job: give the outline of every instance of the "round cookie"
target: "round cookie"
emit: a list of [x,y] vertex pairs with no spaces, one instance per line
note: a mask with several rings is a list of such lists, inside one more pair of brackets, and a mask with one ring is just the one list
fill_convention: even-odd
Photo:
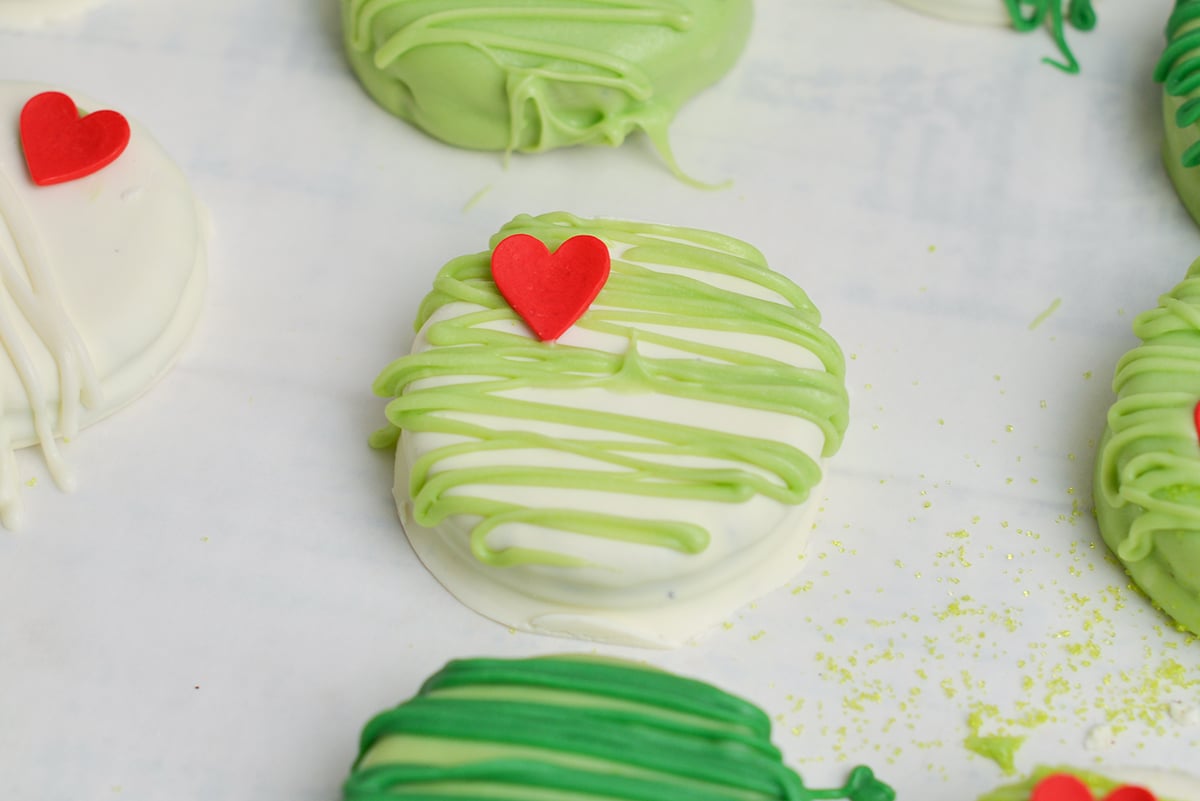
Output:
[[980,801],[1101,801],[1200,801],[1200,779],[1177,771],[1120,767],[1097,770],[1087,770],[1058,766],[1051,767],[1043,766],[1035,769],[1028,778],[999,788],[980,797]]
[[1197,404],[1200,399],[1200,259],[1192,265],[1185,280],[1159,301],[1159,306],[1136,317],[1132,330],[1142,343],[1118,360],[1112,387],[1118,398],[1111,408],[1096,460],[1094,497],[1096,513],[1102,537],[1145,593],[1183,626],[1200,635],[1200,447]]
[[1200,3],[1195,0],[1177,0],[1166,27],[1167,45],[1154,71],[1154,80],[1163,84],[1164,164],[1182,201],[1194,220],[1200,222],[1200,154],[1200,81],[1197,77],[1200,66]]
[[1049,28],[1063,58],[1062,62],[1044,57],[1044,62],[1071,74],[1079,72],[1079,64],[1066,41],[1065,30],[1066,25],[1082,31],[1092,30],[1096,23],[1096,16],[1090,0],[893,0],[900,4],[929,15],[953,21],[976,24],[1009,25],[1021,32],[1028,32],[1045,26]]
[[472,149],[531,152],[582,144],[619,145],[633,130],[644,130],[676,173],[668,143],[667,128],[683,103],[726,73],[746,44],[752,15],[751,0],[436,0],[342,0],[345,45],[351,66],[371,96],[384,108],[448,144]]
[[893,801],[896,793],[865,767],[854,768],[842,789],[808,789],[770,741],[770,719],[750,703],[705,683],[623,661],[561,656],[521,660],[478,659],[453,661],[425,682],[417,696],[371,719],[362,733],[359,756],[344,787],[344,801],[365,801],[404,797],[476,799],[553,799],[557,801],[704,801],[845,799],[849,801]]
[[[760,253],[742,241],[693,229],[552,214],[514,219],[492,238],[492,250],[455,259],[442,269],[420,311],[412,352],[386,368],[374,383],[375,393],[388,398],[389,428],[377,435],[376,446],[398,442],[394,491],[408,537],[426,566],[459,600],[488,617],[521,630],[648,646],[676,646],[724,619],[731,611],[790,579],[799,570],[822,475],[821,459],[836,453],[849,417],[843,356],[802,289],[769,269]],[[592,307],[555,342],[542,342],[508,303],[494,277],[498,255],[520,241],[554,251],[587,235],[612,268]],[[559,301],[560,285],[535,271],[526,276],[548,304]]]
[[[146,131],[109,110],[80,119],[76,115],[105,108],[79,96],[68,98],[39,85],[0,82],[0,113],[11,133],[0,140],[0,371],[0,521],[11,528],[20,517],[19,477],[14,450],[39,443],[57,484],[69,490],[74,482],[56,443],[125,405],[153,384],[171,365],[199,316],[205,282],[205,236],[197,204],[184,176]],[[90,157],[98,133],[108,132],[99,122],[123,125],[129,139],[123,150],[108,152],[86,167],[91,173],[65,180],[55,170],[75,156]],[[60,182],[39,186],[33,178],[48,175]]]
[[35,26],[70,18],[99,3],[102,0],[0,0],[0,26],[10,25],[15,26]]

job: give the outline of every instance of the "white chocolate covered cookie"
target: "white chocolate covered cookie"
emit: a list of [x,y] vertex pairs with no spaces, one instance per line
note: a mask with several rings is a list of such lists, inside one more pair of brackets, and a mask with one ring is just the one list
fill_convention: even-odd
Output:
[[[14,450],[39,443],[57,484],[67,490],[74,484],[57,442],[129,403],[163,375],[175,359],[199,315],[205,283],[205,233],[197,203],[182,172],[138,124],[126,122],[128,144],[117,152],[97,155],[95,164],[74,164],[80,152],[89,159],[88,147],[107,145],[85,119],[58,118],[28,111],[30,99],[39,96],[61,112],[64,96],[48,93],[47,87],[22,83],[0,83],[0,116],[8,133],[0,138],[0,366],[0,521],[11,528],[20,519],[19,478]],[[106,108],[73,95],[80,114]],[[34,175],[53,177],[49,185],[37,185]],[[64,159],[55,157],[56,149],[70,151]]]
[[[391,424],[375,444],[398,442],[395,494],[409,539],[422,560],[447,588],[471,608],[506,625],[530,631],[647,646],[676,646],[725,618],[731,611],[787,581],[799,570],[823,473],[822,460],[837,451],[849,416],[842,355],[804,291],[769,267],[756,249],[735,239],[692,229],[550,214],[515,218],[492,239],[492,250],[456,259],[444,267],[422,308],[413,352],[390,365],[375,382]],[[579,261],[559,273],[553,260],[568,252]],[[586,279],[608,276],[602,289]],[[595,298],[573,326],[569,319]]]

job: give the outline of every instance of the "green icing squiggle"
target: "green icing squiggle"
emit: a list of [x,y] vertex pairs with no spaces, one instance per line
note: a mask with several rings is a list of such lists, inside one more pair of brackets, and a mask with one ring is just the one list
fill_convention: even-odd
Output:
[[770,721],[760,709],[709,684],[615,660],[555,657],[520,660],[455,660],[427,681],[416,697],[373,718],[363,730],[358,760],[344,788],[345,801],[379,801],[396,797],[423,799],[537,799],[541,801],[583,801],[600,798],[628,801],[748,801],[842,799],[850,801],[893,801],[895,793],[866,767],[856,767],[843,788],[824,790],[806,788],[798,775],[783,764],[779,750],[769,742]]
[[683,178],[669,150],[667,127],[683,102],[727,72],[748,37],[752,9],[751,0],[545,0],[518,3],[489,0],[342,0],[346,48],[351,65],[370,94],[386,109],[450,144],[475,149],[533,152],[586,143],[619,145],[632,130],[645,130],[671,169]]
[[1143,343],[1118,360],[1112,387],[1118,398],[1107,415],[1107,429],[1098,455],[1096,470],[1096,507],[1103,537],[1146,593],[1186,627],[1200,634],[1200,445],[1193,414],[1200,397],[1200,263],[1195,262],[1182,283],[1160,299],[1158,307],[1136,317],[1133,331]]
[[[604,389],[616,393],[659,394],[734,408],[763,410],[806,420],[822,431],[826,457],[838,450],[849,418],[843,357],[805,293],[785,277],[770,270],[759,252],[741,241],[698,230],[606,220],[587,221],[560,213],[514,219],[493,238],[492,247],[509,234],[530,233],[554,249],[573,235],[589,233],[624,251],[613,257],[611,276],[590,310],[575,324],[579,330],[624,338],[629,346],[618,354],[576,344],[540,342],[519,331],[488,328],[484,324],[517,319],[491,280],[489,252],[454,259],[441,270],[417,317],[418,329],[451,303],[470,303],[480,308],[433,322],[423,333],[433,348],[395,360],[374,382],[375,394],[393,398],[385,410],[391,426],[374,437],[376,447],[394,445],[401,430],[456,435],[464,440],[428,451],[410,466],[410,488],[414,519],[431,528],[453,515],[480,517],[471,535],[471,550],[479,561],[498,566],[519,564],[582,565],[574,556],[517,547],[491,549],[486,538],[498,526],[517,522],[699,554],[709,545],[709,531],[689,522],[649,519],[563,508],[536,509],[470,494],[472,484],[566,488],[639,496],[739,503],[760,495],[791,506],[804,502],[821,477],[820,465],[793,445],[719,430],[719,410],[705,427],[504,396],[514,390]],[[690,339],[689,330],[756,335],[810,350],[822,368],[800,367],[754,352]],[[539,449],[585,458],[598,466],[594,469],[517,465],[446,468],[447,460],[463,455]],[[718,278],[736,278],[779,298],[772,301],[721,288],[694,276],[668,272],[672,264]],[[551,437],[529,430],[538,421],[600,432],[595,438]],[[649,344],[682,352],[670,357],[649,357],[640,349]],[[727,462],[728,466],[698,466],[692,457]],[[504,425],[484,425],[475,416],[503,419]]]
[[1031,31],[1044,25],[1048,18],[1052,35],[1064,61],[1057,61],[1047,56],[1042,61],[1072,75],[1079,72],[1079,64],[1065,39],[1065,22],[1079,31],[1090,31],[1095,27],[1097,19],[1090,0],[1069,0],[1064,21],[1063,0],[1004,0],[1014,27],[1021,32]]

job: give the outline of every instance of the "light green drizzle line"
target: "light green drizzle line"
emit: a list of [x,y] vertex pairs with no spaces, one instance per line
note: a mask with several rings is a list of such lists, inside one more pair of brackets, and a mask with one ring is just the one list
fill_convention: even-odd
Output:
[[443,140],[463,147],[533,152],[586,143],[617,145],[634,129],[645,131],[668,166],[679,178],[697,184],[682,173],[670,151],[667,128],[685,99],[718,79],[731,66],[746,40],[752,11],[750,0],[549,0],[521,4],[483,0],[342,0],[346,43],[352,65],[372,96],[385,108]]
[[[1175,7],[1167,23],[1165,32],[1168,43],[1154,71],[1154,80],[1164,84],[1165,94],[1181,103],[1176,110],[1173,122],[1181,130],[1191,129],[1200,119],[1200,96],[1188,97],[1200,89],[1200,4],[1197,0],[1176,0]],[[1193,141],[1179,154],[1178,161],[1184,167],[1194,167],[1200,164],[1200,141]]]
[[1108,428],[1097,459],[1096,484],[1097,512],[1105,539],[1149,596],[1191,630],[1200,633],[1200,497],[1200,446],[1193,413],[1200,396],[1200,259],[1192,265],[1185,280],[1159,300],[1159,306],[1136,317],[1133,332],[1143,343],[1118,360],[1112,387],[1118,398],[1107,415]]
[[[612,262],[611,276],[592,307],[576,324],[578,328],[628,339],[628,349],[615,354],[482,327],[485,323],[517,319],[491,280],[489,251],[456,259],[444,266],[417,314],[418,329],[445,305],[462,301],[482,308],[430,325],[424,334],[434,348],[393,361],[374,382],[375,394],[393,399],[385,410],[391,425],[372,438],[376,448],[394,445],[401,430],[457,435],[467,440],[428,451],[411,465],[410,487],[414,519],[429,528],[452,516],[479,516],[471,535],[471,549],[477,560],[492,565],[539,564],[575,567],[584,563],[558,553],[514,547],[493,550],[486,538],[499,525],[522,523],[695,554],[708,548],[709,531],[692,523],[559,508],[537,509],[471,495],[471,484],[548,487],[737,504],[759,495],[790,505],[803,503],[822,476],[817,461],[791,445],[701,427],[503,396],[512,390],[598,388],[620,393],[652,393],[798,417],[817,426],[824,435],[824,456],[839,449],[849,417],[843,355],[834,340],[820,328],[818,312],[801,289],[768,267],[760,253],[744,242],[699,230],[605,220],[586,221],[565,213],[517,217],[494,237],[490,246],[515,233],[531,234],[554,250],[571,236],[587,233],[625,251]],[[824,369],[800,368],[757,353],[689,340],[688,329],[758,335],[807,348]],[[582,456],[609,470],[533,466],[444,467],[451,456],[537,449]],[[674,265],[717,276],[735,277],[779,295],[777,302],[718,288],[692,276],[658,270]],[[604,432],[599,438],[548,437],[526,429],[539,421]],[[665,456],[724,460],[729,466],[709,467],[662,463]],[[642,343],[667,346],[687,355],[652,359],[638,349]],[[460,419],[464,416],[500,417],[509,424],[496,427]],[[476,377],[481,380],[438,385],[436,380]]]
[[1062,302],[1062,298],[1055,298],[1046,309],[1040,313],[1032,320],[1028,326],[1028,330],[1032,331],[1036,329],[1058,310]]
[[452,662],[427,682],[416,697],[375,717],[363,730],[358,760],[344,788],[345,801],[385,801],[393,798],[463,801],[498,799],[549,801],[750,801],[844,799],[848,801],[893,801],[896,793],[863,766],[854,769],[844,787],[826,790],[806,788],[798,775],[783,764],[779,750],[769,742],[770,722],[761,710],[708,684],[615,660],[553,657],[522,660],[473,659]]
[[[1066,41],[1062,0],[1004,0],[1013,24],[1018,31],[1028,32],[1044,25],[1048,20],[1052,35],[1064,61],[1058,61],[1049,57],[1043,58],[1043,62],[1070,74],[1078,74],[1079,64]],[[1097,19],[1090,0],[1069,0],[1065,22],[1078,30],[1089,31],[1095,27]]]

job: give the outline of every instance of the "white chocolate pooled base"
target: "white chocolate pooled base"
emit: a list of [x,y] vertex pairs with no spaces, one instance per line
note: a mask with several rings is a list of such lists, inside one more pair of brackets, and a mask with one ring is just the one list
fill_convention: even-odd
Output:
[[[83,179],[41,188],[29,179],[17,130],[19,114],[27,99],[53,87],[0,82],[0,119],[8,120],[0,147],[0,341],[0,523],[15,527],[20,519],[19,478],[13,450],[40,443],[57,484],[68,490],[74,484],[55,442],[123,407],[151,386],[172,364],[200,314],[205,284],[205,231],[197,203],[182,172],[132,118],[130,144],[115,162]],[[73,94],[72,98],[85,112],[109,107]]]
[[[403,430],[398,444],[394,492],[406,533],[420,559],[439,581],[464,604],[501,624],[524,631],[642,647],[677,647],[725,620],[732,611],[787,582],[800,570],[821,488],[814,486],[803,504],[790,505],[759,495],[737,504],[580,490],[470,484],[464,494],[535,508],[568,508],[610,513],[633,519],[690,521],[710,532],[710,545],[699,554],[687,554],[663,547],[591,537],[519,523],[504,524],[487,535],[490,548],[525,547],[588,561],[588,567],[564,567],[530,564],[497,567],[480,562],[470,551],[470,535],[478,517],[449,517],[434,529],[415,522],[409,492],[409,466],[434,449],[463,441],[448,434]],[[656,394],[612,392],[601,388],[551,390],[555,404],[733,432],[742,436],[790,444],[820,462],[825,436],[815,424],[794,416]],[[776,339],[742,333],[672,329],[677,337],[720,342],[725,346],[821,371],[820,359],[805,348]],[[515,459],[511,450],[499,455],[495,463],[597,469],[597,464],[554,450],[531,448]],[[574,327],[558,343],[624,354],[629,340]],[[632,439],[628,436],[523,419],[520,428],[550,437]],[[417,335],[412,353],[432,349],[425,332],[435,323],[479,311],[481,307],[459,301],[438,309]],[[709,281],[733,291],[761,298],[764,289],[736,278],[708,276]],[[489,466],[487,453],[446,458],[437,469]],[[500,393],[502,397],[546,402],[549,390],[523,389]],[[513,422],[444,411],[438,414],[507,429]],[[638,353],[651,357],[691,355],[639,342]],[[491,325],[528,336],[522,323]],[[681,464],[684,457],[661,455],[660,461]],[[686,272],[683,268],[655,265],[667,272]],[[431,387],[428,378],[412,386]]]
[[71,18],[100,3],[102,0],[0,0],[0,26],[32,27]]
[[900,4],[929,15],[953,21],[975,24],[1010,25],[1011,21],[1007,8],[1003,0],[893,0]]

